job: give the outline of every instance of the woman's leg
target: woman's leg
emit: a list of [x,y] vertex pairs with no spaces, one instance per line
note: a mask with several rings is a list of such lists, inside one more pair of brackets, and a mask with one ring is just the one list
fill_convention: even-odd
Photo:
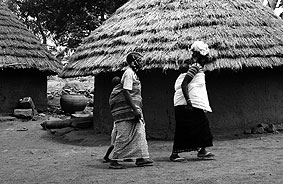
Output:
[[108,149],[104,157],[105,162],[110,162],[111,158],[110,160],[109,157],[114,148],[114,146],[116,138],[117,132],[116,128],[116,124],[114,123],[111,133],[111,144]]
[[109,162],[112,160],[108,158],[110,157],[109,156],[114,148],[114,145],[110,145],[109,148],[108,148],[106,153],[104,157],[102,158],[106,161],[104,162]]

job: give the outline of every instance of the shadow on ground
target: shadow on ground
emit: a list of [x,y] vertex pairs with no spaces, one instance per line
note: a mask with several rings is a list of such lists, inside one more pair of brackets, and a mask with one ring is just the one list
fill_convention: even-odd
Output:
[[42,138],[50,141],[57,142],[63,144],[67,144],[83,146],[102,146],[109,145],[110,143],[110,135],[106,134],[98,134],[92,129],[84,129],[66,128],[62,128],[64,129],[48,130],[41,130],[46,132],[42,135]]

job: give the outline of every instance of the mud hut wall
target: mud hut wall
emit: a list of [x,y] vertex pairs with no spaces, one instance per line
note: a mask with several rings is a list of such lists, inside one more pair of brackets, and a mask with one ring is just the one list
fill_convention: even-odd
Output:
[[175,125],[174,114],[173,100],[174,90],[174,82],[178,75],[177,71],[168,71],[166,74],[161,71],[152,71],[150,72],[144,72],[139,75],[142,85],[143,108],[146,124],[147,137],[154,139],[172,139],[173,137]]
[[39,111],[43,111],[47,109],[47,76],[39,72],[33,71],[6,71],[2,70],[0,73],[0,104],[1,102],[0,111],[1,114],[11,114],[15,108],[17,108],[18,103],[20,98],[27,97],[32,97],[36,108]]
[[213,132],[217,135],[229,135],[243,133],[244,130],[255,126],[260,123],[278,123],[283,122],[283,72],[276,70],[262,70],[254,70],[242,72],[230,73],[232,72],[218,74],[214,73],[206,75],[207,88],[211,106],[214,112],[207,114],[209,120],[210,120]]
[[[213,113],[207,113],[213,133],[215,137],[228,136],[232,136],[243,133],[245,129],[253,127],[260,123],[283,123],[283,72],[280,70],[245,69],[240,72],[223,71],[221,72],[211,72],[207,73],[206,78],[208,94]],[[175,80],[178,76],[178,72],[170,71],[165,74],[161,72],[150,72],[140,75],[143,88],[142,92],[144,108],[143,109],[145,116],[147,132],[149,138],[173,139],[175,124],[175,120],[173,103],[174,87]]]
[[[206,74],[208,94],[213,113],[208,113],[207,116],[210,122],[213,133],[215,137],[228,136],[234,136],[234,134],[241,134],[246,129],[253,127],[259,123],[274,123],[283,122],[283,72],[272,70],[273,71],[260,70],[258,71],[234,72],[221,73],[215,72]],[[145,118],[146,124],[147,137],[154,139],[165,139],[172,140],[173,138],[175,125],[173,101],[174,89],[174,82],[178,75],[177,72],[172,71],[165,74],[161,72],[147,72],[139,73],[140,79],[142,83],[143,110]],[[113,122],[109,108],[108,102],[108,98],[112,89],[111,84],[112,76],[105,75],[96,77],[96,82],[94,120],[94,125],[98,132],[110,133],[113,125]]]

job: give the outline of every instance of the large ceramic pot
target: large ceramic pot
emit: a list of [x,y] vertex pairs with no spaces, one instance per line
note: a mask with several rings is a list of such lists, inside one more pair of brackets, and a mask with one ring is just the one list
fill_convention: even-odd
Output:
[[66,113],[73,113],[77,111],[83,111],[85,108],[88,102],[88,100],[84,95],[76,94],[63,94],[60,99],[60,105],[62,110]]

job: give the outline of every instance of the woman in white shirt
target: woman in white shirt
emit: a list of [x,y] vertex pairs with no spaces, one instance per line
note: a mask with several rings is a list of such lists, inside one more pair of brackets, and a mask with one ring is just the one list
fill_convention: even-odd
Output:
[[145,124],[142,111],[142,103],[141,88],[141,84],[137,75],[136,76],[136,71],[140,69],[141,67],[142,56],[138,53],[130,53],[127,57],[127,63],[128,65],[121,79],[121,84],[117,86],[113,89],[109,99],[110,109],[114,120],[115,126],[116,137],[114,145],[113,156],[110,162],[110,168],[117,169],[125,168],[125,167],[117,162],[122,161],[126,159],[136,159],[136,166],[148,166],[153,164],[153,161],[149,157],[148,147],[146,137],[145,128]]
[[[210,152],[206,151],[206,147],[213,146],[212,142],[213,138],[210,128],[208,119],[206,117],[205,112],[212,112],[209,102],[206,87],[205,76],[203,68],[204,64],[208,62],[209,50],[208,45],[201,41],[195,41],[190,48],[192,52],[192,63],[187,71],[180,74],[175,83],[174,105],[175,111],[175,118],[176,124],[173,148],[170,158],[171,161],[180,162],[186,159],[179,157],[179,153],[183,152],[194,151],[198,151],[197,157],[210,157],[215,156]],[[189,67],[185,64],[179,68],[184,71],[184,68]]]

